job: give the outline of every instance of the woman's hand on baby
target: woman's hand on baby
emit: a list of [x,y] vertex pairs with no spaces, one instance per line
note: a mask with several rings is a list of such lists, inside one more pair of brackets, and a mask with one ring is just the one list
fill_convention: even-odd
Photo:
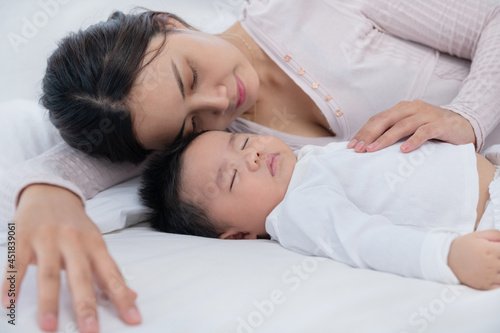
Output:
[[500,231],[496,230],[486,230],[472,233],[456,238],[451,245],[448,257],[448,265],[460,281],[462,283],[476,289],[488,290],[500,287]]
[[460,115],[452,111],[445,109],[420,101],[403,101],[391,108],[381,112],[370,118],[366,124],[359,130],[348,144],[348,148],[354,148],[356,152],[372,152],[377,151],[393,144],[405,137],[410,136],[401,146],[401,152],[409,152],[417,148],[426,141],[431,139],[435,139],[454,144],[476,143],[476,139],[472,126],[469,121]]
[[[45,331],[57,331],[58,304],[60,284],[60,270],[65,269],[67,282],[72,295],[72,302],[80,332],[97,332],[99,328],[97,314],[97,302],[94,287],[94,278],[104,295],[112,300],[122,319],[128,324],[140,324],[141,318],[135,304],[137,294],[128,288],[118,268],[108,252],[103,238],[98,229],[85,213],[81,200],[71,192],[56,186],[38,184],[29,186],[23,191],[15,216],[16,233],[15,268],[13,269],[8,265],[7,271],[17,270],[14,289],[17,298],[22,280],[29,264],[38,265],[37,272],[38,318],[40,327]],[[7,292],[12,288],[9,281],[4,279],[2,290],[2,303],[6,308],[11,302]]]

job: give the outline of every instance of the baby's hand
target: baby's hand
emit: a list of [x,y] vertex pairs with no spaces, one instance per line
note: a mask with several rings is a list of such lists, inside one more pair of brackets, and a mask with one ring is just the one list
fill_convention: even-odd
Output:
[[485,230],[487,231],[475,232],[459,237],[452,242],[448,258],[448,265],[460,281],[460,282],[473,288],[487,290],[500,287],[500,231],[494,230]]

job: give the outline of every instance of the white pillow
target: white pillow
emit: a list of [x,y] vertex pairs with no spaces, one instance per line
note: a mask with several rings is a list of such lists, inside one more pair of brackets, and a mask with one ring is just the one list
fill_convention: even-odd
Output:
[[50,122],[48,118],[48,112],[41,106],[37,102],[28,100],[13,100],[6,102],[0,103],[0,153],[0,171],[5,170],[23,161],[34,157],[49,149],[63,140],[56,129]]
[[[0,103],[0,159],[0,173],[24,161],[40,154],[62,141],[58,131],[49,121],[47,111],[35,101],[23,100],[14,100]],[[130,180],[107,189],[86,202],[86,212],[98,227],[102,233],[105,233],[124,228],[141,221],[144,216],[145,207],[140,204],[138,193],[139,177]]]
[[86,212],[91,219],[98,227],[102,233],[106,233],[125,228],[134,224],[144,221],[146,209],[140,202],[138,193],[138,189],[140,182],[140,177],[136,177],[101,192],[94,197],[86,202]]

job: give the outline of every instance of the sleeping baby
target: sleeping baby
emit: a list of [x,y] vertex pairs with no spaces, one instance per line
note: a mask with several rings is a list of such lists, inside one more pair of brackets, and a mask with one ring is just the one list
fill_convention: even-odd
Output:
[[150,211],[148,219],[154,228],[160,231],[226,239],[246,239],[269,238],[289,249],[303,254],[327,257],[354,267],[365,268],[445,283],[462,283],[477,289],[491,289],[500,286],[500,170],[476,152],[472,144],[457,146],[445,143],[427,142],[414,152],[403,154],[396,145],[373,153],[360,154],[346,148],[347,143],[332,143],[324,147],[307,146],[295,152],[282,141],[274,137],[221,131],[209,131],[194,137],[180,140],[150,160],[143,175],[141,198]]

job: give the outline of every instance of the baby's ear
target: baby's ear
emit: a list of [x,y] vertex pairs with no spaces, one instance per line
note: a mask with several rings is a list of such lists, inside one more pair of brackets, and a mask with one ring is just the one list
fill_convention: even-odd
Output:
[[248,234],[249,233],[238,232],[232,231],[229,231],[225,232],[218,237],[221,239],[234,239],[232,240],[239,239],[245,239]]
[[159,14],[154,15],[154,20],[159,24],[162,26],[170,26],[176,29],[186,29],[186,27],[182,23],[175,19],[163,13],[159,13]]

